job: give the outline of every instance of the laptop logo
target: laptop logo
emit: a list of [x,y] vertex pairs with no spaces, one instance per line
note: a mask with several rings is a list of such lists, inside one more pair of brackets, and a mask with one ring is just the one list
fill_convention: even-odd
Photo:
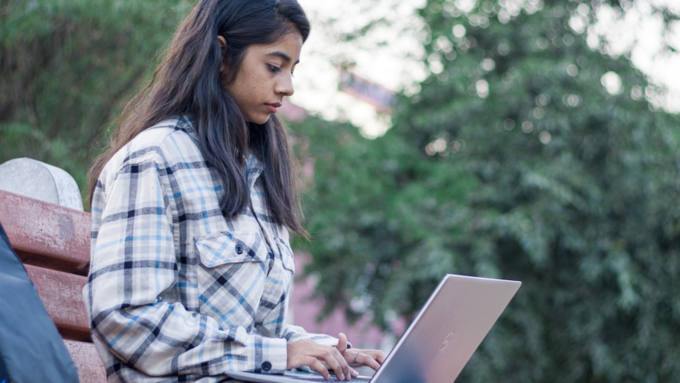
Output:
[[439,348],[439,351],[442,351],[447,348],[450,343],[450,342],[455,335],[455,334],[456,333],[452,332],[445,337]]

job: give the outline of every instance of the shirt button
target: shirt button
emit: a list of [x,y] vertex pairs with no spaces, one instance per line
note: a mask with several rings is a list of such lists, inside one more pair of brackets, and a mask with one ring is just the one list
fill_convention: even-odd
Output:
[[243,252],[243,247],[240,245],[236,245],[236,248],[235,249],[237,254],[242,254]]
[[272,366],[272,364],[268,361],[266,361],[262,363],[261,368],[263,372],[267,372],[271,370]]

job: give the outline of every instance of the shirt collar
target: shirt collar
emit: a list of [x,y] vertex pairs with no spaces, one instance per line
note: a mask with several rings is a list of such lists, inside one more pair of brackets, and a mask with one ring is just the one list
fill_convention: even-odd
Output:
[[251,152],[248,156],[246,160],[246,176],[248,184],[249,189],[253,189],[254,184],[263,171],[263,166],[259,159]]

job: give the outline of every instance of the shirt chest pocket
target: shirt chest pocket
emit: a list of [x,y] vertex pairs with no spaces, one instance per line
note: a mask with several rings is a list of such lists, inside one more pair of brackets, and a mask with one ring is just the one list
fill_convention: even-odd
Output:
[[253,317],[253,310],[257,308],[263,294],[266,277],[265,267],[268,253],[266,242],[259,232],[236,231],[234,232],[220,232],[198,237],[194,239],[200,262],[197,272],[199,299],[201,303],[201,312],[213,317],[223,324],[244,326],[248,328],[252,325]]
[[213,268],[224,265],[246,262],[264,262],[267,258],[267,245],[260,233],[244,231],[236,231],[234,232],[219,232],[195,238],[196,247],[198,251],[201,264],[208,268]]

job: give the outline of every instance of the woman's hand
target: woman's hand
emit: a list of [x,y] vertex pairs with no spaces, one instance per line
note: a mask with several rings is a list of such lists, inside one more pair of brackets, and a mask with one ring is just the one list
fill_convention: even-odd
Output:
[[347,339],[344,333],[340,333],[338,345],[336,346],[337,350],[341,353],[347,363],[352,367],[367,366],[377,371],[377,369],[381,366],[385,359],[385,354],[379,350],[369,350],[365,349],[347,348],[348,344]]
[[[301,340],[287,344],[287,369],[307,366],[319,372],[326,380],[330,379],[329,369],[333,371],[339,380],[348,380],[359,375],[355,370],[350,367],[347,361],[347,357],[342,355],[338,348],[318,344],[310,340]],[[345,336],[345,349],[347,340]]]

